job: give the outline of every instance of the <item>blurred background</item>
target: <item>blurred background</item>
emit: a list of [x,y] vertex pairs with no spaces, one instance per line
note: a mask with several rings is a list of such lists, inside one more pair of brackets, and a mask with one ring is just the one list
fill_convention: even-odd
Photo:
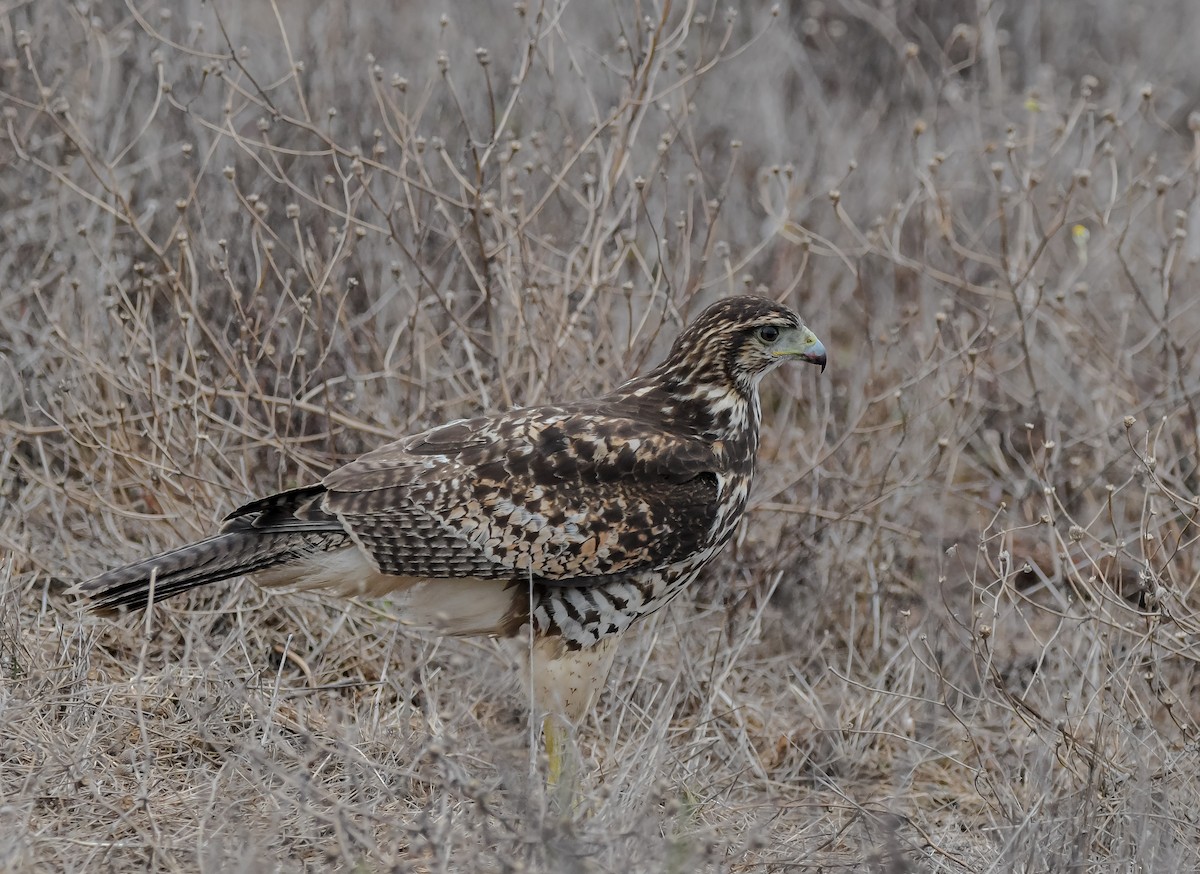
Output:
[[[838,0],[765,4],[642,3],[36,2],[0,10],[0,719],[0,868],[739,871],[833,869],[900,871],[1190,870],[1199,864],[1197,501],[1200,211],[1200,10],[1189,0],[1084,3]],[[209,531],[245,498],[312,481],[369,447],[454,417],[600,393],[660,359],[686,320],[715,298],[751,291],[792,304],[829,348],[828,371],[784,370],[764,384],[763,447],[750,509],[736,539],[691,591],[624,642],[607,693],[580,736],[586,771],[567,803],[546,793],[512,661],[492,643],[415,636],[397,625],[386,601],[350,604],[229,583],[117,621],[84,615],[65,585]]]

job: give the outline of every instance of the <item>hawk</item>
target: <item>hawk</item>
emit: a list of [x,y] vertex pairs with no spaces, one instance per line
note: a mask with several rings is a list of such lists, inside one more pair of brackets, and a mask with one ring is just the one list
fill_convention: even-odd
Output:
[[529,665],[535,703],[546,716],[546,741],[554,772],[557,745],[550,714],[578,722],[609,670],[617,640],[638,620],[659,609],[687,586],[730,538],[746,506],[759,440],[759,380],[779,364],[796,359],[825,367],[826,349],[792,310],[764,298],[745,296],[721,300],[705,310],[679,335],[664,362],[598,399],[525,408],[448,423],[383,446],[332,472],[320,482],[253,501],[231,512],[215,536],[97,576],[79,586],[97,609],[142,606],[209,583],[249,574],[259,586],[325,590],[343,596],[389,596],[407,621],[448,634],[511,637],[530,629]]

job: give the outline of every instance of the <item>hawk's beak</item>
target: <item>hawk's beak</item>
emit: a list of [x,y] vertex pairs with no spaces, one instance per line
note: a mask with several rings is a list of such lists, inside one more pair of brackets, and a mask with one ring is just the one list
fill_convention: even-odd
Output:
[[785,331],[775,345],[773,351],[775,355],[797,359],[820,366],[823,373],[827,360],[826,351],[824,346],[811,330],[805,327]]

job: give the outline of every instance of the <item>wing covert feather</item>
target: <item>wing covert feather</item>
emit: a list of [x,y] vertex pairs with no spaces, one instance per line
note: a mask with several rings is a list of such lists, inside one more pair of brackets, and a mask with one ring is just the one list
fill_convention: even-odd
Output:
[[387,574],[438,577],[469,576],[518,579],[528,574],[541,581],[561,584],[667,565],[693,552],[705,541],[714,520],[718,496],[718,461],[708,444],[655,429],[640,421],[542,407],[501,418],[458,421],[380,448],[326,476],[323,509],[338,516]]

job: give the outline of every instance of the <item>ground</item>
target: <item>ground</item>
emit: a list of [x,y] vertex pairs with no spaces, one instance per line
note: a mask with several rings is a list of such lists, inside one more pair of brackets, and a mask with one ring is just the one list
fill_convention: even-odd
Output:
[[[1200,867],[1198,447],[1200,183],[1200,12],[1190,0],[1001,5],[921,0],[725,5],[268,2],[80,3],[45,0],[0,15],[0,721],[0,868],[7,870],[818,871],[1184,871]],[[579,733],[579,779],[548,791],[512,653],[486,640],[440,640],[399,626],[387,601],[344,602],[229,583],[117,619],[86,615],[66,587],[108,567],[210,532],[242,500],[303,483],[385,440],[458,416],[600,392],[659,359],[686,319],[716,298],[749,289],[792,304],[829,348],[829,370],[793,369],[767,378],[759,473],[741,531],[694,589],[622,642],[607,691]]]

